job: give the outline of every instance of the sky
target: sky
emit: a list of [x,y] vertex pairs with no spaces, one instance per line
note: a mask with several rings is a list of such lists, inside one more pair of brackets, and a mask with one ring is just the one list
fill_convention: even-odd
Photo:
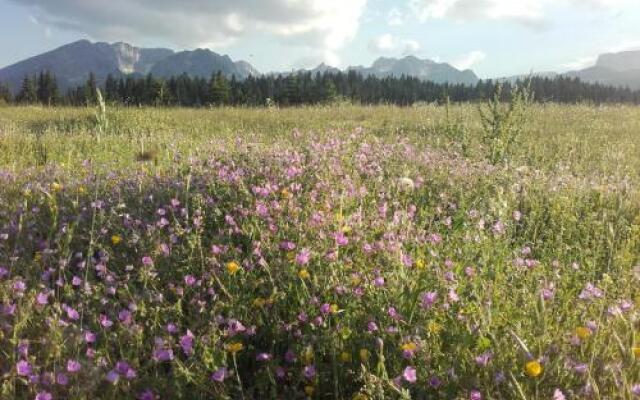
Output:
[[482,78],[495,78],[533,72],[555,71],[560,72],[587,67],[594,64],[598,54],[628,50],[640,50],[640,0],[0,0],[0,68],[79,39],[113,42],[122,41],[141,47],[168,47],[176,50],[206,48],[238,60],[246,60],[262,72],[279,71],[313,67],[322,62],[341,68],[351,65],[369,65],[378,57],[399,57],[410,55],[449,63],[461,69],[471,68]]

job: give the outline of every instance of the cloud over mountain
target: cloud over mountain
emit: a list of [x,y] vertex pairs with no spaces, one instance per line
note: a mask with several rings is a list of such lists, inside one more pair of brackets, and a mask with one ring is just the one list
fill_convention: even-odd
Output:
[[327,58],[336,58],[336,51],[353,39],[358,29],[360,18],[366,6],[367,0],[259,0],[111,0],[107,1],[91,0],[10,0],[16,3],[30,7],[34,16],[41,22],[58,28],[86,34],[101,40],[119,40],[123,38],[134,41],[149,39],[163,40],[181,47],[221,47],[232,44],[236,40],[252,34],[268,33],[294,44],[315,49]]

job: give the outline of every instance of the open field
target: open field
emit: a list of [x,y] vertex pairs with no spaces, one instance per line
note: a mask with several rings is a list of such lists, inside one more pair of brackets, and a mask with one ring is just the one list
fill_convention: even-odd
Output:
[[371,399],[403,398],[484,399],[630,399],[640,395],[640,266],[640,107],[532,105],[522,134],[507,163],[488,163],[477,106],[362,107],[346,106],[279,109],[108,109],[104,115],[94,109],[0,108],[0,398],[33,399],[155,398],[222,399],[300,398]]

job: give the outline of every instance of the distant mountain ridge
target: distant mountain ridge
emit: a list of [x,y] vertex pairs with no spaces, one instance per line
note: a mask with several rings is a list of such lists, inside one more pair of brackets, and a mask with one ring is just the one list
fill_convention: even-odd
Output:
[[354,70],[366,76],[375,76],[380,78],[391,77],[409,76],[438,83],[448,83],[457,84],[474,85],[480,80],[472,70],[459,70],[447,63],[440,63],[426,59],[420,59],[414,56],[408,56],[399,59],[379,57],[369,68],[363,67],[350,67],[349,70]]
[[162,77],[176,76],[185,73],[191,76],[209,78],[213,72],[220,71],[227,77],[235,76],[239,79],[244,79],[251,75],[261,74],[246,61],[235,62],[225,55],[220,55],[209,50],[199,49],[191,51],[175,52],[169,49],[159,48],[140,48],[121,42],[111,44],[101,42],[93,43],[87,40],[80,40],[0,69],[0,82],[7,83],[12,92],[17,92],[25,76],[31,76],[42,71],[49,71],[55,75],[60,89],[64,90],[84,84],[91,72],[95,74],[98,83],[102,83],[110,73],[117,77],[131,74],[142,75],[149,73]]
[[598,83],[607,85],[628,87],[632,89],[640,89],[640,51],[626,51],[624,52],[603,54],[598,57],[596,64],[592,67],[577,71],[570,71],[564,75],[571,77],[576,77],[585,82]]
[[[303,69],[295,71],[293,73],[308,72],[314,75],[318,73],[333,73],[354,71],[364,76],[374,76],[379,78],[408,76],[418,78],[425,81],[430,81],[441,84],[444,83],[474,85],[480,80],[473,71],[469,70],[461,71],[446,63],[438,63],[434,61],[426,59],[422,60],[414,56],[407,56],[402,58],[389,58],[381,57],[374,61],[371,67],[357,66],[353,66],[347,67],[344,71],[334,67],[322,63],[315,68],[307,70]],[[287,73],[274,73],[271,75],[288,75],[292,72]]]

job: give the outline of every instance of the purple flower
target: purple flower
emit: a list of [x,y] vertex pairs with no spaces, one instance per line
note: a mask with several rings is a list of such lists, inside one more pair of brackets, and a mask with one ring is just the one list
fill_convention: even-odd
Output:
[[315,366],[311,365],[307,366],[305,366],[303,370],[303,375],[306,379],[310,380],[314,378],[316,375],[316,370]]
[[410,254],[402,253],[401,258],[401,260],[404,266],[409,267],[413,266],[414,260],[413,262],[413,258],[409,255]]
[[42,392],[38,392],[35,397],[35,400],[52,400],[53,398],[52,394],[48,392],[44,391],[40,391]]
[[197,281],[197,279],[192,275],[186,275],[184,278],[185,285],[186,285],[190,287],[195,285]]
[[149,256],[146,256],[142,257],[142,262],[144,266],[150,266],[154,264],[153,259]]
[[95,343],[96,339],[96,334],[91,331],[85,331],[84,336],[86,343]]
[[76,360],[68,360],[67,363],[67,372],[72,373],[76,373],[80,371],[81,369],[81,364]]
[[226,367],[221,367],[214,372],[211,377],[212,380],[222,383],[228,376],[228,371]]
[[146,390],[140,393],[137,397],[138,400],[154,400],[157,398],[156,397],[153,391],[149,389],[146,389]]
[[367,325],[367,329],[369,333],[371,333],[377,331],[379,329],[377,325],[374,321],[370,321]]
[[59,385],[64,386],[68,385],[69,381],[69,379],[67,375],[63,373],[58,373],[56,376],[56,381]]
[[22,360],[17,362],[16,367],[17,374],[20,376],[28,376],[32,374],[32,368],[30,364],[26,361]]
[[437,296],[438,296],[437,292],[426,292],[421,295],[421,307],[424,309],[429,309],[434,305],[437,300]]
[[246,331],[246,328],[241,322],[234,319],[230,319],[228,322],[229,336],[234,336],[238,334],[242,333]]
[[640,384],[634,384],[631,389],[632,394],[634,394],[636,396],[640,396]]
[[174,359],[174,355],[172,349],[167,349],[162,348],[154,350],[153,355],[153,359],[157,362],[165,362],[170,361]]
[[417,380],[417,374],[415,368],[409,366],[404,369],[402,376],[405,381],[409,383],[415,383]]
[[43,306],[48,304],[48,300],[49,294],[45,292],[41,292],[37,294],[36,299],[37,304],[41,305]]
[[259,361],[265,362],[270,360],[272,359],[272,355],[268,353],[262,352],[263,353],[259,353],[256,357],[256,360]]
[[66,310],[67,317],[71,320],[75,321],[79,319],[80,317],[79,312],[74,309],[70,307],[67,307]]
[[284,357],[286,362],[290,363],[294,363],[296,360],[296,354],[292,350],[288,350],[285,354]]
[[478,366],[485,367],[488,365],[491,360],[493,356],[493,352],[488,351],[476,357],[475,356],[475,361]]
[[470,400],[482,400],[482,395],[480,391],[476,390],[472,390],[470,393]]
[[565,400],[566,398],[562,391],[559,389],[555,389],[552,400]]
[[346,246],[349,242],[348,238],[344,235],[344,233],[340,231],[341,232],[334,233],[334,239],[337,246]]
[[193,347],[194,337],[193,333],[189,330],[187,330],[187,333],[180,338],[180,346],[182,347],[184,354],[188,356],[192,354],[193,354]]
[[325,315],[330,313],[331,308],[330,304],[326,303],[323,303],[320,308],[320,312]]
[[311,254],[309,250],[305,248],[300,251],[296,256],[296,263],[301,266],[305,265],[309,262]]

